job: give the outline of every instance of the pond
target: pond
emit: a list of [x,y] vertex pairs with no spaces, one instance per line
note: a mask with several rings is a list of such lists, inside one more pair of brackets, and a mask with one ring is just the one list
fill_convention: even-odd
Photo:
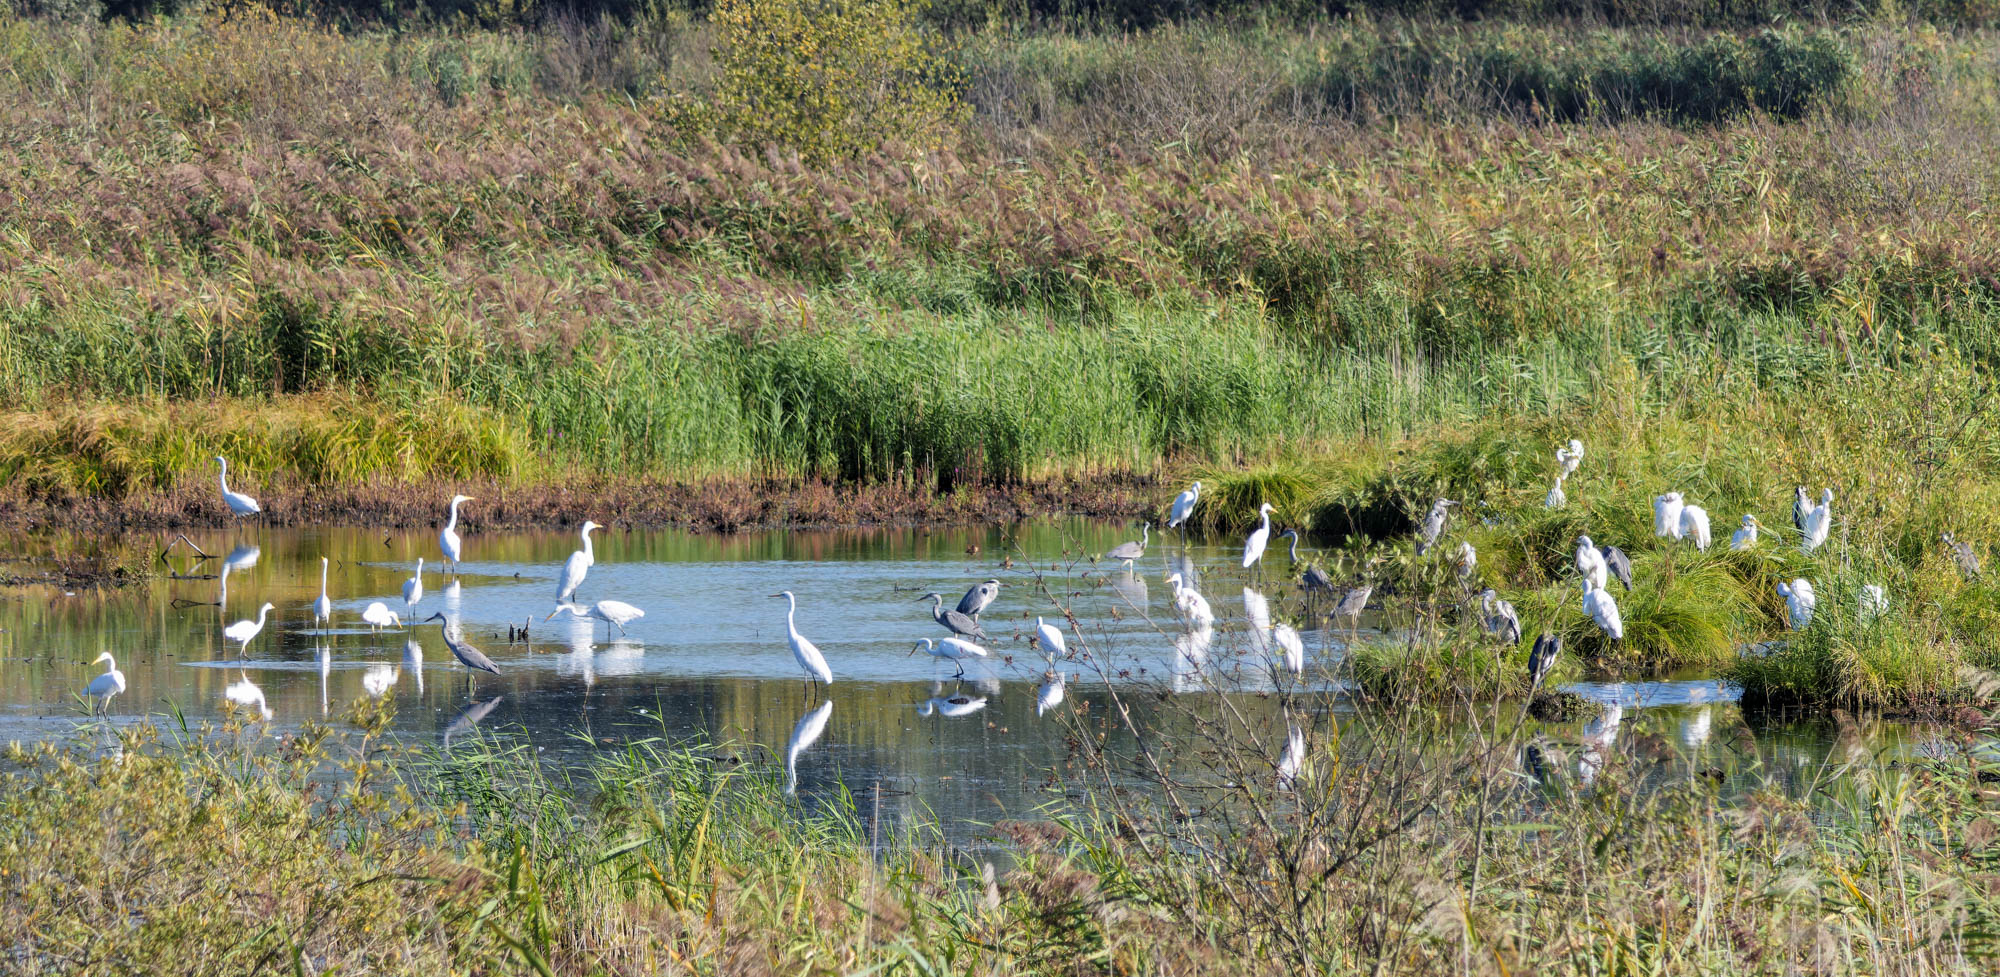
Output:
[[[393,696],[400,733],[446,746],[455,736],[520,735],[551,755],[580,757],[645,737],[697,738],[776,765],[790,756],[802,796],[825,796],[842,785],[886,814],[926,813],[951,826],[1022,816],[1060,796],[1070,778],[1075,726],[1054,720],[1079,710],[1104,716],[1113,685],[1141,728],[1174,732],[1177,700],[1227,695],[1284,741],[1272,689],[1290,682],[1251,616],[1298,625],[1311,676],[1334,673],[1346,640],[1397,640],[1372,609],[1355,629],[1316,626],[1285,550],[1277,545],[1257,572],[1240,569],[1240,542],[1155,538],[1131,569],[1093,558],[1134,536],[1130,528],[1075,518],[990,527],[870,529],[730,535],[600,530],[580,601],[622,600],[646,611],[620,631],[567,615],[548,621],[557,574],[578,540],[572,531],[469,535],[456,578],[440,572],[435,534],[354,529],[291,531],[246,525],[193,535],[157,560],[171,533],[106,543],[54,534],[16,540],[17,553],[53,553],[105,545],[129,547],[163,569],[151,580],[115,589],[13,588],[0,601],[0,739],[65,738],[90,719],[78,694],[101,669],[91,659],[110,651],[129,684],[108,706],[111,723],[180,712],[193,721],[224,716],[228,690],[249,681],[263,697],[274,734],[332,717],[359,696]],[[1735,724],[1735,689],[1712,678],[1682,676],[1670,681],[1582,683],[1571,687],[1700,750],[1711,729]],[[998,599],[980,616],[993,657],[959,666],[912,650],[920,637],[945,637],[922,594],[943,592],[948,605],[987,578],[1003,582]],[[1777,768],[1821,763],[1833,738],[1829,722],[1778,722],[1747,716]],[[1089,660],[1058,663],[1068,678],[1062,703],[1038,709],[1048,664],[1030,641],[1038,616],[1058,620],[1060,604],[1076,616],[1069,647]],[[822,650],[836,678],[830,688],[810,689],[787,644],[785,589],[798,595],[797,627]],[[1191,636],[1177,623],[1166,575],[1177,571],[1196,582],[1216,613],[1212,634]],[[444,613],[500,670],[475,674],[454,661],[431,614]],[[242,652],[221,631],[272,602],[269,624]],[[316,629],[310,611],[325,556],[334,622]],[[359,613],[378,599],[402,616],[402,626],[370,629]],[[410,614],[400,591],[422,557],[424,592]],[[1917,734],[1890,726],[1881,735],[1899,744]],[[1127,737],[1121,724],[1101,721],[1106,737]]]

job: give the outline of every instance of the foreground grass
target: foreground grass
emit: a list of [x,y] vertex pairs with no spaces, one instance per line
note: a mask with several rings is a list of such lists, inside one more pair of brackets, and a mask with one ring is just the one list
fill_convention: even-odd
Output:
[[[1092,802],[1046,821],[999,826],[1007,850],[996,875],[923,828],[868,827],[842,796],[802,803],[781,793],[775,770],[734,767],[703,753],[655,743],[602,754],[585,769],[559,774],[499,740],[440,754],[409,753],[381,738],[385,716],[359,704],[348,732],[311,727],[278,743],[234,726],[164,737],[150,726],[103,732],[78,745],[13,746],[0,785],[0,931],[17,973],[266,971],[413,973],[837,973],[1190,972],[1567,973],[1671,971],[1975,973],[1995,947],[1992,830],[1979,782],[1992,761],[1966,749],[1890,764],[1844,742],[1803,784],[1782,782],[1746,729],[1721,729],[1701,762],[1687,763],[1639,720],[1619,743],[1570,745],[1518,728],[1465,727],[1434,713],[1363,713],[1315,730],[1293,791],[1273,791],[1269,738],[1203,696],[1204,744],[1173,759],[1095,756],[1074,772]],[[1097,791],[1104,772],[1140,759],[1179,788]],[[1173,816],[1196,768],[1233,775],[1199,791],[1208,812],[1195,821]],[[1744,788],[1720,789],[1711,763]]]

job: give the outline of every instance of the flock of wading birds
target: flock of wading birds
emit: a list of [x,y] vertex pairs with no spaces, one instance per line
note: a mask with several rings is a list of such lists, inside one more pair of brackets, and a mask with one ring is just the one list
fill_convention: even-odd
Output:
[[[926,593],[934,620],[951,634],[941,639],[922,638],[914,649],[963,667],[965,660],[989,657],[979,617],[998,597],[1002,581],[990,579],[973,587],[951,608],[940,593]],[[1622,640],[1624,629],[1619,607],[1606,585],[1613,576],[1629,591],[1632,586],[1632,562],[1622,549],[1579,536],[1574,561],[1581,579],[1582,611],[1613,641]],[[570,555],[558,576],[554,608],[544,621],[565,613],[606,623],[606,634],[644,616],[642,609],[615,599],[580,605],[573,598],[595,560],[590,533],[601,526],[588,520],[581,526],[581,548]],[[1712,540],[1708,513],[1675,491],[1654,498],[1654,534],[1707,550]],[[1810,554],[1826,541],[1832,524],[1832,489],[1825,489],[1815,505],[1802,485],[1797,489],[1792,513],[1802,551]],[[798,630],[796,596],[787,590],[769,597],[786,599],[789,650],[813,687],[835,679],[823,653]],[[1481,623],[1489,634],[1511,644],[1522,640],[1520,620],[1512,604],[1489,587],[1481,592]],[[1177,573],[1167,576],[1177,613],[1193,628],[1206,629],[1216,620],[1208,601]],[[439,612],[420,623],[439,622],[443,639],[454,658],[468,669],[499,674],[494,662],[456,633],[456,623]],[[1294,674],[1303,670],[1304,642],[1289,624],[1253,621],[1259,646],[1268,636]],[[1801,578],[1777,584],[1795,631],[1808,627],[1818,602],[1811,581]],[[1583,464],[1584,445],[1573,438],[1555,452],[1557,472],[1545,503],[1551,509],[1567,505],[1563,482]],[[474,498],[454,494],[437,543],[454,576],[464,551],[457,527],[459,507]],[[1433,504],[1417,530],[1416,553],[1430,552],[1444,535],[1453,500],[1440,498]],[[127,687],[112,655],[107,651],[94,660],[107,666],[84,690],[86,696],[105,705]],[[1532,685],[1538,688],[1561,652],[1561,637],[1545,632],[1534,642],[1528,661]],[[1241,563],[1246,570],[1260,563],[1272,534],[1270,503],[1259,506],[1259,524],[1246,538]],[[221,632],[243,655],[263,630],[274,604],[264,603],[255,618],[232,623]],[[228,488],[226,458],[216,456],[222,499],[235,517],[262,513],[255,498]],[[1038,616],[1034,636],[1051,665],[1069,653],[1061,630]],[[1356,622],[1373,592],[1366,582],[1343,593],[1332,614]],[[1172,500],[1167,527],[1183,527],[1201,498],[1200,481]],[[230,700],[270,715],[262,694],[247,678],[225,690]],[[1104,557],[1128,566],[1143,556],[1151,538],[1148,522],[1140,540],[1114,546]],[[1858,612],[1866,620],[1887,611],[1887,598],[1882,586],[1870,584],[1861,589]],[[381,600],[367,604],[360,616],[370,627],[402,626],[402,617]],[[412,618],[423,593],[423,558],[402,588],[404,613]],[[1943,540],[1963,572],[1976,575],[1981,567],[1974,549],[1946,534]],[[1038,713],[1059,704],[1063,696],[1063,676],[1049,670],[1038,696]],[[1763,525],[1747,513],[1729,543],[1736,551],[1756,546]],[[322,557],[321,592],[311,605],[314,627],[330,624],[333,610],[326,588],[327,559]],[[1470,543],[1461,540],[1454,555],[1462,579],[1473,579],[1478,556]],[[1335,584],[1320,567],[1311,566],[1300,580],[1307,591],[1332,592]],[[1287,528],[1280,536],[1290,538],[1295,561],[1299,534]],[[967,704],[944,700],[940,711]]]

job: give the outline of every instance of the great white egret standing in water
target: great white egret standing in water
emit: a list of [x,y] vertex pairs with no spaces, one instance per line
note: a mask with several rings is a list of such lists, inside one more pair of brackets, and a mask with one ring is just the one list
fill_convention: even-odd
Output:
[[586,520],[580,530],[582,549],[573,552],[568,558],[559,575],[556,592],[556,602],[561,603],[573,600],[576,591],[585,578],[590,567],[594,565],[594,550],[590,535],[592,531],[602,527],[593,521]]
[[1035,635],[1045,656],[1052,662],[1060,658],[1067,657],[1066,641],[1061,631],[1057,626],[1046,623],[1043,618],[1038,616],[1036,620],[1036,628]]
[[450,503],[448,520],[438,535],[440,547],[444,557],[451,565],[451,574],[456,577],[462,554],[462,539],[456,530],[460,504],[467,501],[474,501],[474,497],[462,495],[454,495]]
[[610,641],[610,627],[617,627],[620,635],[626,634],[625,625],[645,615],[644,611],[632,605],[617,600],[605,600],[586,607],[570,601],[561,602],[545,619],[545,623],[559,613],[568,612],[579,618],[592,618],[606,623],[606,642]]
[[788,590],[768,596],[775,598],[781,597],[788,600],[787,622],[790,648],[796,661],[808,677],[809,681],[830,685],[834,680],[830,669],[820,650],[800,633],[795,623],[796,601],[794,593]]
[[1175,608],[1187,621],[1190,626],[1199,629],[1206,628],[1214,624],[1214,614],[1208,601],[1192,587],[1187,586],[1179,573],[1167,575],[1166,581],[1172,590],[1172,597]]
[[239,644],[239,658],[247,652],[247,644],[259,634],[264,626],[268,611],[274,608],[273,604],[267,602],[261,607],[255,620],[241,620],[226,627],[223,632],[224,637]]
[[102,699],[101,708],[108,712],[110,698],[127,690],[124,674],[119,670],[111,653],[103,651],[91,664],[105,663],[105,671],[93,679],[85,688],[85,696],[93,700]]
[[929,638],[920,639],[913,648],[911,654],[921,650],[936,658],[950,661],[955,665],[959,678],[964,675],[963,661],[968,658],[987,658],[990,652],[980,646],[956,637],[949,637],[935,642]]
[[381,601],[375,601],[368,604],[361,614],[362,620],[376,630],[389,626],[401,626],[400,618]]
[[327,578],[329,562],[328,558],[322,556],[322,585],[320,593],[313,603],[312,608],[315,627],[323,627],[330,622],[332,607],[327,588]]
[[1271,531],[1269,515],[1275,509],[1270,503],[1262,503],[1259,509],[1261,523],[1258,528],[1252,531],[1246,539],[1242,560],[1242,567],[1248,569],[1260,560],[1265,551]]
[[262,510],[257,500],[247,494],[231,491],[227,484],[227,460],[218,454],[215,458],[219,466],[219,483],[225,503],[235,517],[259,514]]
[[415,620],[414,615],[416,604],[420,601],[423,594],[422,574],[424,559],[420,557],[417,562],[414,574],[403,583],[402,593],[406,606],[405,614]]
[[1182,528],[1185,537],[1185,523],[1191,514],[1199,499],[1202,487],[1201,481],[1194,481],[1190,488],[1179,494],[1173,501],[1170,508],[1167,528]]

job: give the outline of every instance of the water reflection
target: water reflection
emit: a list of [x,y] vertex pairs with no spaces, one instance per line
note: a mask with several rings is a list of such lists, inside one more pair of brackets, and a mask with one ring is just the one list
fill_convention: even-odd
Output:
[[465,734],[489,715],[504,699],[505,695],[497,695],[482,702],[475,702],[462,709],[443,731],[442,740],[444,748],[449,749],[452,737]]
[[804,752],[817,742],[824,732],[833,708],[833,700],[827,699],[818,706],[802,715],[794,726],[786,747],[785,761],[786,779],[785,792],[790,795],[797,792],[797,761]]

